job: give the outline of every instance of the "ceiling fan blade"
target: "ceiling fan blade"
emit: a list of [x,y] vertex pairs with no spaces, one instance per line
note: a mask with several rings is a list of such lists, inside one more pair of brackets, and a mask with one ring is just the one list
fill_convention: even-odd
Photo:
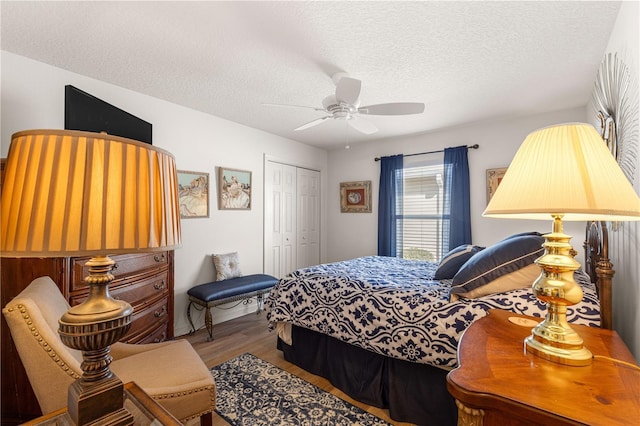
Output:
[[358,112],[362,114],[377,115],[400,115],[419,114],[424,112],[425,107],[424,103],[411,103],[407,102],[405,103],[388,103],[365,106],[358,108]]
[[318,111],[325,111],[325,110],[321,108],[308,106],[298,105],[281,104],[269,103],[263,103],[260,105],[271,107],[292,108],[301,108],[312,109]]
[[356,130],[362,133],[367,135],[375,133],[379,130],[372,122],[363,119],[355,117],[347,122]]
[[327,116],[320,118],[300,126],[297,128],[293,130],[296,131],[304,130],[317,125],[328,119],[332,118],[332,116]]
[[337,84],[336,91],[336,100],[350,105],[357,104],[359,97],[361,89],[361,81],[353,78],[347,77],[341,77]]

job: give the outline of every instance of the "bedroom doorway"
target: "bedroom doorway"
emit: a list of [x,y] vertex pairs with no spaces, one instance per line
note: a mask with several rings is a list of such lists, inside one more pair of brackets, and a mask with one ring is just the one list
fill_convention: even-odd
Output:
[[269,160],[265,160],[264,245],[264,273],[280,278],[296,269],[320,263],[320,171]]

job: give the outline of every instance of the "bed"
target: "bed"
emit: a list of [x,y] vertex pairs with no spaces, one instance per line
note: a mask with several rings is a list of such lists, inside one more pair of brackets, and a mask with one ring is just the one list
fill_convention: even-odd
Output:
[[[468,326],[494,308],[540,317],[544,316],[545,306],[533,296],[530,288],[533,278],[540,271],[532,261],[541,255],[543,237],[538,232],[516,234],[487,248],[467,245],[454,249],[438,263],[374,256],[314,266],[298,270],[281,279],[271,292],[265,304],[268,320],[278,332],[277,346],[287,360],[313,373],[326,378],[335,386],[355,399],[367,404],[389,409],[391,419],[423,425],[452,425],[457,423],[457,407],[446,389],[446,374],[457,365],[456,348],[460,337]],[[610,286],[612,273],[596,285],[597,275],[603,275],[604,262],[602,239],[603,227],[597,223],[588,225],[585,243],[586,272],[579,270],[574,275],[584,294],[582,301],[568,309],[567,318],[572,323],[600,326],[602,311],[598,296]]]

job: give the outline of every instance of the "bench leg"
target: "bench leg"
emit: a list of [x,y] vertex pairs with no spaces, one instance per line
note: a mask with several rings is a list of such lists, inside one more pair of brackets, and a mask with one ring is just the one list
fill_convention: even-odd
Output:
[[191,330],[189,334],[193,334],[196,330],[192,320],[190,312],[191,312],[192,301],[190,301],[187,308],[187,318],[189,323],[191,327]]
[[213,341],[213,324],[211,311],[210,307],[206,307],[205,318],[205,323],[209,336],[208,341]]
[[263,293],[259,293],[256,295],[257,307],[256,314],[259,315],[263,309],[264,305],[263,298]]

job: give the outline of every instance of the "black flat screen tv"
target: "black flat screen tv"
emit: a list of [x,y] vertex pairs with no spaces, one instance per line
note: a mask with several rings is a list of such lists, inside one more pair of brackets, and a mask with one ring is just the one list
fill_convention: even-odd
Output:
[[152,124],[106,102],[71,85],[65,85],[65,129],[95,132],[105,132],[109,134],[152,144]]

